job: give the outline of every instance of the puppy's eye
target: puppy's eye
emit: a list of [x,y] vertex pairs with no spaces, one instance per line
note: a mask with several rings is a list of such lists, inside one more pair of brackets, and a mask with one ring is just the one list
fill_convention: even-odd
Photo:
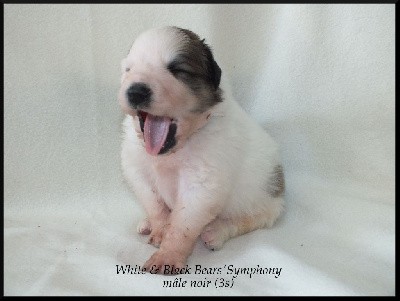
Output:
[[128,67],[124,70],[127,72],[131,71],[130,70],[130,68]]
[[179,73],[183,74],[192,75],[193,73],[187,70],[183,69],[175,69],[174,71],[175,73]]
[[196,75],[192,72],[188,70],[182,68],[170,67],[168,68],[170,72],[174,75],[189,76],[193,76]]
[[174,74],[178,73],[182,73],[184,70],[178,68],[174,66],[169,66],[167,67],[170,72]]
[[180,75],[187,76],[194,75],[189,66],[176,60],[174,60],[168,64],[167,69],[174,75]]

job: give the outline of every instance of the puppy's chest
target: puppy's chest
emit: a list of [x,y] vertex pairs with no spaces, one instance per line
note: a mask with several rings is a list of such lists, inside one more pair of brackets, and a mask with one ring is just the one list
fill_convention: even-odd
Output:
[[165,164],[154,164],[152,170],[152,176],[154,180],[155,188],[158,194],[164,201],[170,209],[173,209],[178,195],[179,181],[179,177],[180,173],[179,169],[177,165],[173,164],[163,163]]

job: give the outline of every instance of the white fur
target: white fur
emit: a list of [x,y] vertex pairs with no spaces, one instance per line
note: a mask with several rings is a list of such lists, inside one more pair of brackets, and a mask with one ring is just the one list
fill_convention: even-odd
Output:
[[[266,191],[268,182],[274,167],[280,162],[277,144],[272,139],[259,125],[254,122],[232,98],[228,96],[227,89],[223,87],[224,95],[224,101],[216,106],[208,124],[198,132],[193,135],[179,151],[167,156],[152,156],[146,153],[143,147],[143,141],[139,139],[134,131],[134,118],[128,114],[123,122],[124,128],[124,139],[122,149],[122,164],[124,173],[127,180],[135,189],[136,177],[143,177],[155,183],[169,208],[174,209],[175,201],[178,194],[182,197],[197,188],[204,191],[206,200],[213,202],[213,194],[224,195],[217,201],[224,202],[219,215],[225,217],[234,217],[244,213],[253,214],[265,209],[269,209],[273,202],[268,199]],[[168,178],[158,177],[157,168],[170,168],[174,170],[174,176]],[[187,182],[187,186],[177,184]],[[137,187],[136,191],[141,188]]]

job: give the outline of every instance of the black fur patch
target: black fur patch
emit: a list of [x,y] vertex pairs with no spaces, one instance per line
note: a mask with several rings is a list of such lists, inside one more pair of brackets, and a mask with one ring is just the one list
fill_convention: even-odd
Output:
[[200,100],[198,108],[195,109],[196,112],[204,112],[210,107],[222,101],[222,93],[219,87],[221,76],[221,69],[215,61],[210,47],[194,33],[185,29],[174,27],[180,32],[185,35],[185,41],[172,61],[167,65],[167,69],[178,79],[187,85]]
[[283,195],[285,190],[285,183],[283,169],[281,165],[276,165],[270,178],[268,185],[268,193],[273,197],[279,197]]

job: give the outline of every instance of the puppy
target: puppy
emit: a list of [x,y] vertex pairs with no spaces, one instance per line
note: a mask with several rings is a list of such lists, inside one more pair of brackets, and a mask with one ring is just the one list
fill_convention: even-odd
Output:
[[177,272],[184,267],[199,235],[206,247],[212,250],[219,249],[229,239],[260,228],[272,226],[283,210],[284,178],[277,145],[267,133],[249,117],[237,103],[221,79],[221,71],[208,45],[193,32],[176,27],[164,27],[147,31],[136,39],[128,55],[122,62],[122,78],[118,99],[123,111],[127,114],[123,122],[122,169],[127,182],[133,189],[147,216],[138,226],[138,232],[149,236],[148,242],[159,248],[143,266],[147,270],[152,268],[164,273],[166,265],[173,266]]

